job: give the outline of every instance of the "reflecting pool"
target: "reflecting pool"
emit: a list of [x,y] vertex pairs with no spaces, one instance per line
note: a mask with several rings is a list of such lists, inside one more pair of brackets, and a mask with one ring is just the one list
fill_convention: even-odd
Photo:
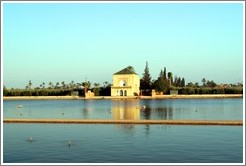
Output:
[[[216,120],[243,120],[243,98],[238,98],[236,99],[171,99],[149,100],[141,100],[137,99],[129,100],[108,100],[104,99],[100,100],[15,100],[11,101],[9,100],[3,101],[3,117],[6,118],[65,118],[88,119],[181,119]],[[18,108],[18,105],[22,105],[22,108]]]
[[[113,125],[93,124],[4,124],[3,137],[3,159],[4,163],[239,163],[243,162],[243,126],[198,126],[164,125],[151,125],[111,124]],[[33,141],[28,141],[31,136]],[[71,145],[67,144],[70,139]]]
[[[243,163],[243,126],[221,126],[177,125],[144,125],[122,124],[26,124],[22,123],[18,124],[3,123],[3,162],[6,163]],[[104,99],[96,100],[9,100],[3,101],[3,118],[55,118],[88,119],[169,119],[234,120],[243,120],[243,98],[235,99],[177,99],[141,100],[137,99],[129,100],[108,100]]]

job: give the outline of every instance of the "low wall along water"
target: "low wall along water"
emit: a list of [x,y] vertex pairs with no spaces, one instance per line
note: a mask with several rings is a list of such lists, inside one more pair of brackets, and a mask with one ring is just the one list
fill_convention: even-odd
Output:
[[219,121],[213,120],[100,120],[92,119],[88,120],[74,119],[4,119],[3,122],[6,123],[65,123],[90,124],[159,124],[178,125],[243,125],[243,121],[237,120],[217,120]]

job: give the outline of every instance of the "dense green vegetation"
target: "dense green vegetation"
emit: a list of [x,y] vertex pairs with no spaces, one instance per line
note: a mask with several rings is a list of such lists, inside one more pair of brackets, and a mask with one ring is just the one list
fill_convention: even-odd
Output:
[[71,83],[67,84],[63,81],[61,83],[57,82],[54,86],[52,82],[49,82],[48,86],[46,86],[44,82],[38,87],[32,87],[32,83],[33,82],[29,81],[27,86],[23,89],[13,89],[15,88],[7,89],[4,85],[3,90],[3,96],[84,96],[84,92],[90,90],[94,92],[96,96],[110,96],[110,90],[111,86],[107,81],[105,82],[104,83],[102,87],[101,88],[99,83],[94,83],[94,87],[92,89],[90,81],[86,81],[81,83],[74,83],[74,81],[71,81]]
[[177,87],[175,88],[171,88],[174,90],[178,90],[178,94],[243,94],[243,87],[216,87],[212,88],[208,87],[200,87],[196,88],[192,87]]
[[[173,78],[173,72],[167,72],[165,67],[161,70],[158,79],[152,79],[149,70],[148,63],[147,61],[142,78],[140,80],[140,85],[141,95],[151,95],[153,88],[157,93],[162,94],[170,94],[170,90],[174,90],[178,91],[178,94],[243,94],[243,83],[231,84],[217,84],[212,80],[207,80],[204,78],[201,79],[202,84],[200,86],[198,82],[194,83],[190,82],[185,85],[185,78],[176,76]],[[38,87],[34,87],[30,79],[29,81],[24,89],[18,89],[3,87],[3,96],[84,96],[86,91],[90,90],[94,92],[95,96],[111,96],[111,84],[105,81],[102,86],[98,83],[94,83],[92,88],[92,83],[89,81],[85,81],[81,83],[76,83],[72,81],[66,85],[65,81],[55,83],[49,82],[46,86],[45,82],[41,83]],[[134,70],[132,66],[132,70]]]
[[190,82],[186,84],[185,83],[185,78],[176,76],[173,79],[173,73],[171,72],[166,73],[166,68],[165,66],[163,70],[161,69],[160,73],[158,78],[156,79],[151,80],[151,76],[149,71],[148,62],[146,62],[146,67],[145,67],[143,75],[140,81],[140,86],[141,94],[144,95],[151,95],[152,89],[155,89],[156,92],[160,94],[170,94],[171,89],[172,90],[177,90],[179,95],[180,94],[243,94],[243,85],[242,83],[232,84],[217,84],[212,80],[207,80],[204,78],[202,78],[201,82],[204,83],[200,86],[198,82],[194,83]]

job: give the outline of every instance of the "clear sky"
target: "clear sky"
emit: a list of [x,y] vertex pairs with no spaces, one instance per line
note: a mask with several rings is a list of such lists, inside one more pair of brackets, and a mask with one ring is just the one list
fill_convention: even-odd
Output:
[[3,3],[3,56],[3,83],[8,88],[24,88],[30,79],[34,86],[39,86],[43,81],[47,85],[50,81],[54,83],[64,81],[68,83],[72,81],[82,82],[86,79],[94,83],[112,82],[112,74],[128,66],[133,66],[141,78],[148,60],[150,73],[153,79],[157,79],[161,69],[165,67],[175,75],[185,78],[186,82],[201,82],[202,78],[213,80],[217,83],[235,83],[243,81],[243,3],[237,3],[114,3],[33,3]]

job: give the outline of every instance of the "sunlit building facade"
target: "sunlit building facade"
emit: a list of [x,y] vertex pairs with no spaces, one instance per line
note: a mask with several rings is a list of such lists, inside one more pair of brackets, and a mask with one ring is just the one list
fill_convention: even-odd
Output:
[[111,87],[111,96],[138,96],[140,91],[140,78],[137,73],[136,74],[132,67],[128,67],[114,74],[113,75],[113,84]]

